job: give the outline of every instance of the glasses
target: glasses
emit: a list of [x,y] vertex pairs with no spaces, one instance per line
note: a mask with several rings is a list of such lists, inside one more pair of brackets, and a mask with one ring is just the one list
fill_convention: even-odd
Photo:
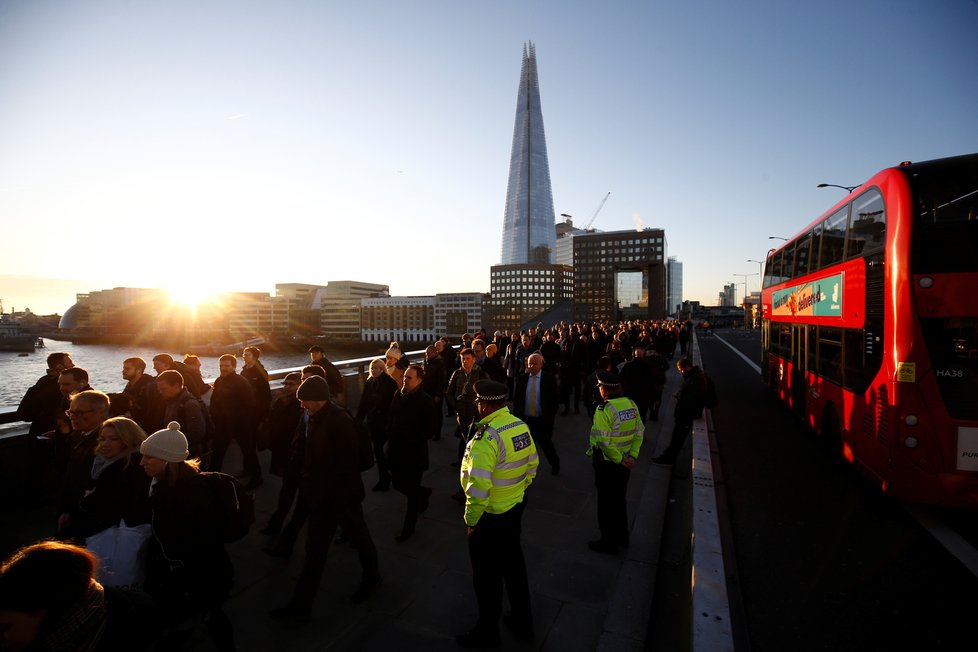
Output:
[[70,417],[75,416],[79,416],[83,414],[90,413],[96,411],[93,409],[88,409],[84,410],[65,410],[65,414]]

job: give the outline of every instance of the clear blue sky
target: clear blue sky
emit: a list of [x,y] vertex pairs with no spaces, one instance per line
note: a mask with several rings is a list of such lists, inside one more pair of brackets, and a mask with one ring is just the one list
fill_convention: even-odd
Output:
[[[40,312],[64,311],[73,301],[66,278],[82,291],[117,286],[157,287],[193,284],[206,289],[271,291],[275,282],[321,283],[350,278],[389,284],[393,294],[489,290],[489,267],[499,261],[504,199],[523,43],[535,42],[556,212],[586,223],[608,190],[612,193],[593,226],[603,230],[631,229],[637,224],[665,229],[670,253],[684,262],[684,297],[713,304],[722,285],[755,272],[774,235],[788,236],[835,203],[843,190],[815,188],[818,182],[854,185],[889,165],[978,151],[978,2],[965,0],[631,2],[295,1],[0,0],[0,300]],[[47,298],[34,278],[28,294],[19,276],[58,279]]]

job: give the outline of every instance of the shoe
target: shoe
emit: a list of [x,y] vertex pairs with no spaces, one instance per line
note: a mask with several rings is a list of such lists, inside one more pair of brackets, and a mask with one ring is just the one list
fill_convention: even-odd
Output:
[[297,624],[308,624],[311,619],[309,611],[290,604],[283,607],[274,608],[268,611],[268,616],[273,620]]
[[259,476],[255,476],[247,483],[244,486],[245,491],[250,492],[255,490],[263,484],[263,479]]
[[421,487],[424,491],[424,498],[421,504],[418,509],[418,514],[421,514],[425,512],[429,506],[429,500],[432,493],[432,489]]
[[270,522],[266,527],[260,530],[260,534],[268,536],[275,536],[279,534],[281,530],[281,525],[274,523]]
[[600,539],[599,540],[589,541],[588,546],[591,550],[607,554],[617,554],[618,550],[616,545],[607,542]]
[[362,580],[360,585],[351,597],[351,601],[358,604],[367,600],[378,588],[382,582],[382,577],[378,574],[370,578]]
[[500,637],[498,631],[492,632],[481,631],[476,628],[466,633],[457,635],[456,642],[461,648],[475,648],[498,647],[500,644]]
[[406,541],[412,537],[414,533],[414,530],[402,530],[402,532],[395,536],[395,541],[398,543],[402,543]]
[[379,482],[373,486],[371,490],[374,492],[384,492],[388,491],[390,487],[390,483]]
[[671,459],[664,456],[654,457],[651,461],[656,464],[671,466],[675,461]]
[[292,551],[278,546],[274,547],[268,547],[263,549],[264,553],[270,556],[284,559],[288,559],[291,557]]
[[519,621],[511,612],[503,616],[502,620],[507,627],[521,640],[528,643],[533,641],[534,633],[532,624]]

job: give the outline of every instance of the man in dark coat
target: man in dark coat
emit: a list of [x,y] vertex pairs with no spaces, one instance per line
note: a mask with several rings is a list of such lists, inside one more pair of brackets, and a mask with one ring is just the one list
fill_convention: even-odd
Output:
[[418,515],[427,509],[431,489],[421,486],[423,473],[428,467],[428,442],[440,428],[440,414],[431,398],[422,388],[425,373],[422,365],[412,364],[405,370],[402,389],[393,397],[390,408],[387,430],[387,452],[394,488],[408,497],[408,503],[401,532],[394,538],[400,543],[410,538],[414,533]]
[[683,378],[681,387],[676,396],[676,406],[674,414],[674,428],[670,442],[666,449],[659,457],[655,457],[652,461],[658,464],[673,464],[679,452],[690,434],[694,420],[701,417],[703,412],[706,387],[706,380],[701,369],[697,366],[687,357],[681,357],[676,366]]
[[104,393],[92,390],[88,390],[72,395],[67,413],[68,413],[73,430],[66,468],[62,481],[61,496],[57,526],[59,538],[67,538],[74,535],[69,515],[77,508],[80,499],[93,483],[92,468],[99,431],[102,424],[109,416],[109,397]]
[[633,350],[633,358],[623,365],[620,372],[620,377],[624,385],[624,395],[635,403],[639,411],[639,415],[644,425],[651,403],[653,388],[653,381],[651,368],[646,361],[646,349],[636,346]]
[[362,504],[365,494],[359,467],[357,433],[353,418],[348,412],[331,404],[329,386],[323,378],[316,376],[305,379],[296,394],[303,407],[309,414],[305,450],[298,497],[310,510],[304,564],[290,603],[283,607],[273,609],[268,613],[272,619],[309,623],[311,607],[321,581],[328,550],[339,524],[357,551],[362,569],[361,584],[352,597],[353,602],[364,602],[382,582],[378,569],[377,552],[364,519]]
[[553,476],[560,473],[560,461],[553,442],[554,421],[559,405],[559,391],[554,374],[543,370],[544,358],[540,353],[532,353],[526,359],[526,372],[517,379],[514,394],[514,407],[513,414],[528,426],[532,437],[539,450],[542,450],[550,466]]
[[122,393],[129,401],[129,411],[133,420],[147,433],[152,433],[163,427],[161,398],[156,386],[156,380],[150,375],[146,373],[146,363],[142,358],[132,357],[123,361],[122,377],[128,382]]
[[210,407],[211,415],[215,428],[212,457],[208,466],[209,470],[220,471],[226,451],[232,439],[237,439],[242,450],[244,461],[243,476],[249,476],[251,480],[244,486],[250,491],[263,484],[258,459],[255,439],[254,414],[254,396],[249,382],[235,372],[237,361],[234,355],[226,354],[219,358],[220,375],[215,381]]
[[[438,354],[437,349],[434,345],[429,345],[425,352],[425,359],[423,364],[424,374],[422,388],[432,399],[440,417],[442,410],[448,378],[443,358]],[[440,428],[431,439],[440,440]]]
[[46,373],[25,393],[17,409],[17,418],[31,423],[27,439],[30,456],[30,464],[26,497],[32,502],[38,496],[45,468],[49,466],[53,458],[53,440],[38,438],[54,430],[56,412],[63,411],[61,404],[62,397],[58,383],[59,376],[62,371],[74,366],[69,354],[64,352],[59,352],[48,355]]

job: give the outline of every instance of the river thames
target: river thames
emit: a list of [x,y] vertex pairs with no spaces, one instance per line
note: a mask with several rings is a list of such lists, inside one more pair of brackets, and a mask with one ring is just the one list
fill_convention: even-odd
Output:
[[[107,392],[121,392],[127,382],[122,379],[122,365],[124,358],[139,357],[146,361],[148,373],[155,375],[152,366],[152,358],[160,352],[170,353],[176,360],[182,360],[182,353],[145,347],[89,344],[74,344],[70,342],[45,339],[45,346],[26,356],[13,352],[0,352],[0,406],[17,406],[25,393],[47,370],[46,358],[50,353],[64,351],[70,354],[75,365],[88,371],[92,388]],[[302,366],[309,363],[308,354],[299,352],[283,354],[262,352],[261,361],[268,370]],[[218,356],[200,356],[202,363],[202,374],[205,379],[219,375]],[[331,352],[327,355],[331,361],[356,357],[361,354],[335,354]],[[243,363],[239,352],[239,371]]]

